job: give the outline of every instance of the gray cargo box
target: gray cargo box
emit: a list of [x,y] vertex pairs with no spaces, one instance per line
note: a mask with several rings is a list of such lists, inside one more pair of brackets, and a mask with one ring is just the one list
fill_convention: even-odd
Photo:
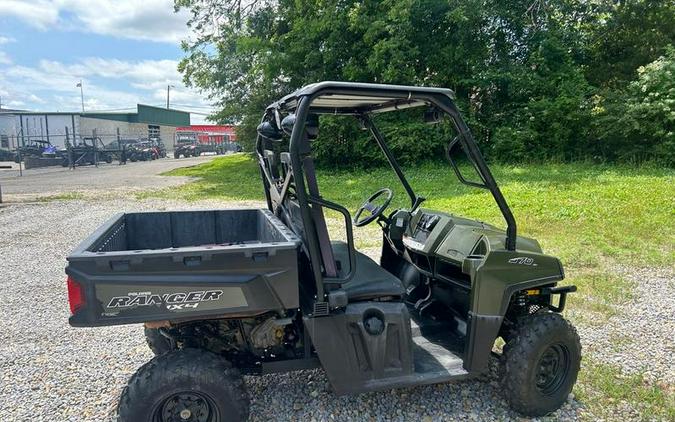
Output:
[[301,242],[283,223],[266,209],[234,209],[228,210],[132,213],[116,215],[79,245],[69,257],[66,272],[71,280],[78,284],[84,302],[69,319],[72,326],[92,326],[237,315],[250,315],[270,310],[298,308],[298,250]]

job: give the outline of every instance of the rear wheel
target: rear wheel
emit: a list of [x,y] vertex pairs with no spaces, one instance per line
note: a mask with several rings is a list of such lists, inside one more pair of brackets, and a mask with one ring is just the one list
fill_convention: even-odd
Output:
[[241,375],[224,359],[212,353],[196,349],[182,349],[158,356],[140,368],[132,377],[122,393],[118,407],[119,422],[141,421],[158,422],[203,422],[244,421],[249,417],[249,400]]
[[527,416],[542,416],[558,409],[566,400],[576,380],[580,366],[581,354],[581,344],[575,328],[559,314],[551,313],[540,313],[523,318],[512,333],[504,348],[502,357],[503,369],[502,381],[504,394],[513,409]]
[[175,349],[170,339],[169,339],[160,333],[159,329],[146,327],[144,330],[146,341],[149,347],[155,355],[159,355]]

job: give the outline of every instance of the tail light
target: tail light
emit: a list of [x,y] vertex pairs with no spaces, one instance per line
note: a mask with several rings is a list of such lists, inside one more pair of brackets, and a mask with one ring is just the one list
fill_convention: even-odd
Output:
[[70,308],[71,314],[75,314],[80,308],[84,306],[84,298],[82,290],[82,286],[72,278],[68,275],[67,281],[68,297]]

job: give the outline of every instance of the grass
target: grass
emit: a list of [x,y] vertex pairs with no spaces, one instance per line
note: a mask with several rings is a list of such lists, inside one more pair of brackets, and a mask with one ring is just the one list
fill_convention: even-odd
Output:
[[[518,221],[519,234],[537,238],[548,253],[558,256],[569,266],[591,270],[611,260],[636,265],[668,265],[675,262],[675,171],[670,169],[597,166],[578,164],[543,164],[518,166],[491,166],[494,174]],[[246,155],[237,154],[220,158],[198,166],[174,170],[166,174],[199,177],[200,181],[163,191],[143,194],[143,196],[177,197],[188,200],[217,199],[226,201],[243,200],[264,200],[257,164]],[[428,198],[423,206],[476,218],[500,226],[504,225],[498,210],[488,192],[467,187],[458,183],[448,166],[441,164],[425,164],[406,170],[406,175],[417,193]],[[391,187],[396,194],[393,206],[410,206],[404,192],[390,170],[384,167],[368,170],[319,170],[318,175],[322,196],[341,203],[352,211],[370,194],[381,187]]]
[[[675,170],[649,167],[605,166],[582,164],[533,164],[516,166],[494,165],[492,170],[518,222],[518,234],[538,239],[545,252],[559,257],[565,266],[568,282],[578,286],[579,292],[569,297],[569,308],[576,322],[599,326],[619,312],[622,304],[630,299],[631,283],[612,272],[612,265],[645,266],[667,266],[675,264]],[[624,402],[631,406],[639,416],[675,419],[672,391],[646,384],[640,376],[624,376],[613,366],[596,364],[586,358],[576,392],[594,416],[612,419],[612,409]],[[223,201],[264,200],[258,165],[246,155],[238,154],[220,158],[198,166],[170,171],[167,175],[199,177],[197,181],[180,187],[141,195],[177,198],[188,200],[214,199]],[[460,185],[448,165],[428,163],[404,170],[415,191],[428,199],[423,206],[485,221],[503,227],[502,219],[490,193]],[[371,193],[382,187],[394,188],[395,198],[392,208],[410,206],[404,191],[389,168],[375,168],[364,170],[319,170],[318,175],[322,196],[344,205],[353,212]],[[382,242],[378,227],[373,225],[353,231],[358,248],[376,248]],[[344,238],[341,216],[328,212],[327,217],[329,229],[335,238]]]
[[35,198],[35,202],[42,202],[63,201],[78,200],[86,198],[84,194],[80,192],[67,192],[63,193],[51,195],[41,196]]
[[585,359],[579,374],[579,379],[575,391],[578,400],[588,404],[593,415],[587,415],[586,420],[616,420],[617,416],[615,408],[630,409],[632,415],[631,420],[675,420],[675,395],[661,387],[647,383],[641,375],[624,375],[616,367],[605,364],[599,364]]

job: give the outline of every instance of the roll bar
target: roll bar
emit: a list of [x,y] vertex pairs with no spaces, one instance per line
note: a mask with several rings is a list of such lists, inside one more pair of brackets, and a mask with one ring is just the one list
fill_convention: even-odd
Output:
[[[517,226],[514,216],[485,161],[468,127],[461,117],[451,95],[451,91],[435,88],[412,88],[383,85],[332,83],[322,83],[321,86],[308,90],[302,89],[269,106],[261,120],[274,119],[278,125],[280,111],[294,113],[297,118],[290,137],[289,149],[292,175],[296,185],[295,194],[299,203],[302,221],[307,238],[307,251],[312,264],[312,272],[316,282],[317,301],[322,301],[325,295],[324,278],[319,264],[322,256],[311,213],[310,204],[333,205],[320,198],[311,197],[307,191],[302,163],[302,157],[307,151],[303,149],[305,125],[309,113],[351,115],[361,120],[365,127],[370,131],[410,198],[412,210],[416,209],[425,199],[416,195],[388,147],[383,137],[371,119],[370,114],[395,110],[423,105],[431,105],[450,116],[458,135],[451,145],[460,142],[483,182],[479,184],[465,180],[459,172],[454,162],[450,163],[462,183],[483,188],[490,191],[507,225],[505,246],[507,250],[516,250]],[[312,102],[320,96],[324,98],[369,97],[379,96],[387,99],[380,104],[370,104],[366,106],[346,106],[342,108],[321,106],[312,107]],[[261,161],[261,171],[268,207],[272,210],[272,203],[282,200],[288,189],[272,192],[276,188],[264,169],[264,161]],[[350,256],[350,262],[353,258],[354,248],[350,227],[348,227]],[[256,145],[259,160],[262,160],[262,140],[259,134]],[[325,282],[329,283],[338,281],[327,277]],[[341,209],[329,206],[343,213]]]

